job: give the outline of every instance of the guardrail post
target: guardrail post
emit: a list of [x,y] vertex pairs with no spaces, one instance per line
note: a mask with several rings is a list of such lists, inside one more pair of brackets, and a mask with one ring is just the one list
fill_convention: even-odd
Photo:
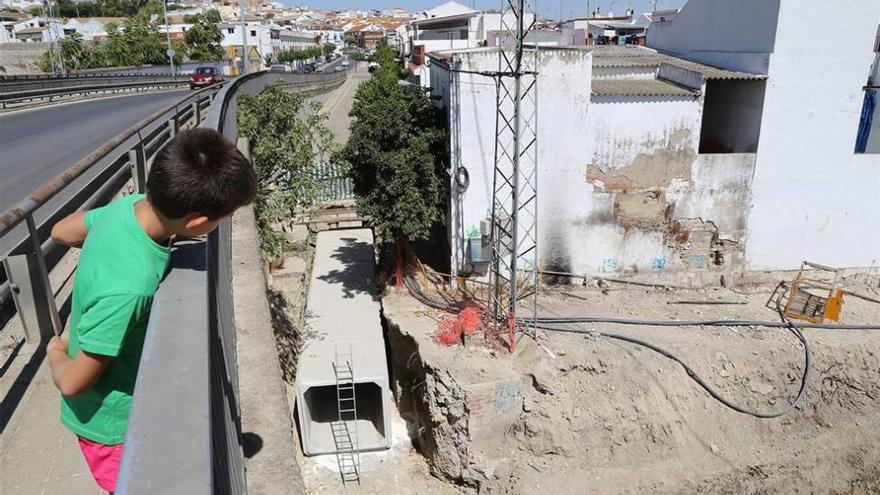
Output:
[[30,242],[24,253],[8,255],[3,262],[12,290],[14,304],[23,324],[26,339],[31,344],[61,333],[62,328],[52,289],[49,281],[47,267],[33,217],[29,213],[26,218]]
[[129,161],[134,188],[139,193],[145,193],[146,179],[146,161],[144,151],[143,142],[139,141],[129,152]]
[[198,97],[195,102],[192,104],[193,108],[194,127],[198,127],[201,121],[201,109],[199,99]]

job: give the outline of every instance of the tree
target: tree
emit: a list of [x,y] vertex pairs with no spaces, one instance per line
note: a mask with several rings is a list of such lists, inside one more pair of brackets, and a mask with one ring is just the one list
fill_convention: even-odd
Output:
[[398,252],[397,283],[402,284],[402,254],[407,240],[427,240],[435,223],[443,221],[447,191],[445,176],[448,159],[448,146],[443,115],[434,105],[430,97],[420,91],[413,91],[398,84],[400,71],[389,46],[382,44],[377,49],[380,67],[371,80],[361,85],[356,94],[351,114],[354,119],[351,125],[351,135],[340,157],[349,164],[349,172],[354,184],[358,213],[370,217],[378,239],[383,243],[397,242]]
[[148,21],[152,21],[155,19],[163,18],[164,15],[163,4],[161,0],[148,0],[139,10],[137,15]]
[[214,9],[209,9],[205,14],[206,21],[213,23],[218,24],[222,22],[222,17],[218,10]]
[[141,17],[136,16],[126,20],[123,38],[127,44],[130,58],[127,64],[123,62],[115,64],[117,65],[165,64],[167,60],[166,49],[157,25]]
[[219,13],[215,10],[210,10],[209,14],[193,16],[193,26],[185,32],[184,40],[188,48],[189,57],[194,60],[216,61],[221,59],[224,55],[224,51],[221,45],[223,39],[223,35],[218,23],[210,20],[216,16],[210,15],[210,11],[216,13],[219,18]]
[[330,55],[335,52],[336,48],[336,45],[332,43],[325,43],[322,47],[322,52],[325,57]]
[[241,93],[238,98],[238,120],[239,132],[250,139],[251,157],[258,181],[258,193],[255,204],[257,220],[261,235],[261,246],[265,257],[270,261],[281,256],[286,242],[284,236],[272,229],[276,224],[292,217],[296,209],[311,205],[320,179],[315,172],[317,164],[326,162],[329,158],[332,145],[332,135],[325,125],[326,115],[320,113],[320,104],[316,102],[307,105],[304,95],[285,91],[283,81],[267,87],[256,97]]
[[103,63],[107,66],[122,66],[127,64],[130,59],[130,47],[128,46],[124,31],[115,23],[111,23],[106,26],[107,38],[99,46],[99,50]]

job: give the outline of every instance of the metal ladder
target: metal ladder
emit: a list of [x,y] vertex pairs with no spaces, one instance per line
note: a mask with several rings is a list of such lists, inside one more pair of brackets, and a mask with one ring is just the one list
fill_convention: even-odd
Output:
[[344,484],[351,482],[356,482],[360,485],[360,474],[359,451],[357,429],[357,408],[354,378],[352,367],[351,345],[347,345],[347,352],[341,351],[338,343],[335,349],[335,359],[333,366],[336,384],[338,420],[331,423],[331,427],[336,448],[337,461],[341,478]]

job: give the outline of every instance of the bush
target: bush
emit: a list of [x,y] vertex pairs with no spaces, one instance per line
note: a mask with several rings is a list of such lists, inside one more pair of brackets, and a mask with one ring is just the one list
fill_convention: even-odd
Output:
[[276,224],[292,217],[296,209],[307,207],[313,204],[315,193],[320,179],[315,172],[317,164],[327,162],[331,153],[332,135],[325,125],[326,115],[319,113],[320,103],[314,102],[308,105],[303,94],[285,92],[283,82],[265,88],[257,97],[241,93],[238,100],[238,122],[240,134],[250,139],[252,161],[258,180],[258,193],[255,204],[256,217],[261,234],[261,247],[267,262],[282,256],[286,243],[284,237],[273,228]]
[[423,92],[400,85],[401,68],[395,60],[392,50],[385,44],[378,46],[376,59],[380,66],[372,78],[358,89],[351,113],[354,119],[351,125],[351,136],[341,155],[348,164],[357,199],[357,207],[360,214],[371,218],[378,238],[384,243],[399,241],[428,239],[435,223],[444,221],[447,192],[446,168],[448,161],[448,145],[444,115],[435,107],[431,98]]

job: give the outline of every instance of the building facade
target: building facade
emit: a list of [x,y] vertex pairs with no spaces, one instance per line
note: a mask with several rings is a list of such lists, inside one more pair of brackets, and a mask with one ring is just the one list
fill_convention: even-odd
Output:
[[[539,49],[537,107],[538,252],[533,262],[545,270],[652,280],[717,284],[753,270],[796,269],[804,259],[840,267],[868,267],[880,260],[880,155],[854,151],[870,73],[876,71],[874,45],[880,7],[864,5],[845,14],[860,34],[805,55],[803,48],[822,8],[817,1],[812,10],[796,6],[794,0],[782,0],[767,12],[768,2],[691,0],[653,42],[661,51],[636,46],[546,47]],[[487,48],[429,53],[431,90],[448,109],[453,179],[463,166],[469,179],[466,188],[451,179],[449,222],[453,270],[461,274],[478,273],[468,254],[468,239],[483,235],[480,226],[491,212],[496,98],[494,81],[478,73],[498,69],[498,49]]]

